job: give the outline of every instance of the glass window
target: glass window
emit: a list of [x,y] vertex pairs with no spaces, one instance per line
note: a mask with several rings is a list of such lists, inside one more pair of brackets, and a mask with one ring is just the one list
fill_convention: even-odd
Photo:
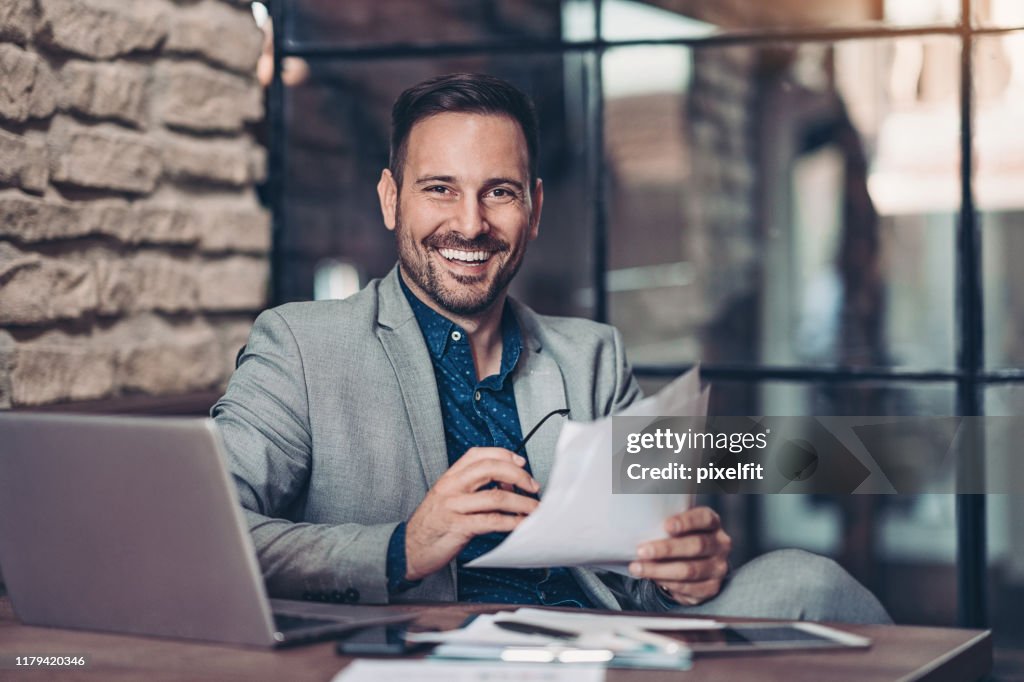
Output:
[[[477,70],[505,77],[532,94],[540,112],[546,201],[541,230],[512,292],[541,312],[598,317],[596,282],[604,284],[609,319],[622,331],[645,392],[658,390],[671,368],[698,361],[710,370],[750,371],[748,379],[713,380],[710,412],[725,415],[951,415],[958,410],[954,383],[904,380],[759,381],[756,374],[767,366],[963,371],[956,311],[962,288],[977,283],[983,294],[986,369],[1021,368],[1024,356],[1024,281],[1013,257],[1024,248],[1024,137],[1024,30],[1024,4],[1019,0],[805,0],[695,2],[691,0],[352,0],[302,0],[288,4],[287,45],[336,48],[287,73],[284,189],[275,257],[284,300],[339,295],[390,269],[395,259],[393,236],[382,227],[374,186],[386,161],[389,109],[400,90],[434,74]],[[822,496],[730,496],[715,502],[731,522],[739,561],[773,547],[798,546],[832,555],[880,596],[898,622],[949,624],[955,617],[957,521],[953,495],[827,497]],[[988,526],[995,625],[1018,617],[999,606],[1024,583],[1019,506],[990,494]],[[973,185],[982,242],[980,282],[957,281],[964,131],[973,146]],[[965,132],[961,126],[961,29],[973,36],[973,116]],[[1002,383],[985,389],[990,414],[1021,414],[1024,387]],[[594,250],[604,227],[606,270],[595,273]],[[970,27],[960,27],[963,4],[970,8]],[[892,35],[910,27],[915,36]]]
[[991,368],[1024,367],[1024,275],[1015,256],[1024,250],[1024,155],[1024,137],[1020,133],[1020,125],[1024,118],[1024,32],[1004,35],[977,37],[975,47],[974,74],[976,105],[974,133],[974,191],[983,233],[983,275],[985,314],[985,353],[987,366]]
[[951,24],[959,21],[961,16],[961,0],[883,0],[882,5],[885,22],[895,26],[936,25]]
[[950,37],[852,41],[830,44],[711,47],[626,47],[607,50],[603,61],[609,218],[609,271],[606,276],[612,322],[622,330],[636,365],[698,361],[713,364],[952,368],[954,361],[954,241],[959,205],[959,41]]
[[[705,376],[704,381],[710,384],[709,414],[732,416],[803,416],[807,415],[844,416],[897,415],[942,416],[955,414],[955,385],[947,382],[867,381],[798,382],[794,381],[710,379]],[[645,394],[650,395],[664,387],[671,379],[641,375],[638,380]]]
[[1024,5],[1018,0],[972,0],[972,12],[974,25],[983,28],[1024,28]]
[[[393,45],[415,45],[514,42],[560,39],[562,23],[562,3],[557,0],[429,0],[344,0],[297,0],[290,4],[287,38],[294,43],[316,43],[349,49]],[[574,30],[585,31],[586,19],[585,15],[574,19]]]
[[592,316],[591,302],[573,294],[586,288],[592,278],[593,239],[586,188],[583,93],[586,86],[582,59],[576,54],[528,57],[470,57],[313,63],[308,80],[287,90],[287,134],[284,211],[286,228],[279,238],[278,250],[304,271],[282,280],[286,300],[312,299],[315,277],[305,277],[327,259],[355,265],[362,283],[387,273],[396,261],[393,235],[382,224],[376,186],[382,169],[388,164],[390,105],[403,89],[431,76],[458,71],[484,71],[507,78],[528,92],[536,102],[541,131],[540,173],[546,194],[540,231],[514,283],[513,293],[543,313]]
[[650,2],[635,0],[602,0],[602,36],[607,40],[629,40],[667,38],[690,39],[713,34],[848,28],[951,25],[958,21],[960,14],[960,0],[890,0],[866,2],[852,2],[837,0],[810,2],[803,0],[774,0],[770,2],[744,2],[728,1],[708,2],[656,0]]

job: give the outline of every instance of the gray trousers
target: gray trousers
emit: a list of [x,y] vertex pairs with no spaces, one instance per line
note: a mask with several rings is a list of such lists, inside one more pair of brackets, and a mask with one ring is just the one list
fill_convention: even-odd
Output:
[[752,560],[731,574],[717,597],[700,605],[675,607],[672,611],[680,614],[709,615],[790,620],[826,621],[847,623],[880,624],[892,623],[891,618],[876,597],[833,560],[803,550],[785,549],[767,553]]

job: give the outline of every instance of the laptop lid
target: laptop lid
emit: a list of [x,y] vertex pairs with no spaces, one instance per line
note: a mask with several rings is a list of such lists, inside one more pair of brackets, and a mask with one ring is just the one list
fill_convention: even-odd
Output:
[[275,624],[235,488],[224,465],[223,447],[212,419],[189,418],[105,417],[51,414],[0,413],[0,564],[16,615],[26,624],[110,631],[272,647],[284,640]]

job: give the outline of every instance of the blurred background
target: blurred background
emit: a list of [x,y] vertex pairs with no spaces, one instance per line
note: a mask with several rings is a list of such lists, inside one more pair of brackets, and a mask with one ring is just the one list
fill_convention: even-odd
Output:
[[[347,296],[394,265],[393,238],[382,226],[374,187],[387,158],[390,106],[401,90],[432,75],[477,70],[507,78],[535,98],[541,122],[541,172],[547,192],[541,233],[514,284],[514,294],[542,313],[587,316],[616,324],[647,392],[699,361],[712,385],[712,413],[742,415],[1019,415],[1024,409],[1024,269],[1014,266],[1024,247],[1024,4],[1019,0],[416,0],[298,0],[263,3],[204,1],[166,4],[172,14],[225,11],[220,33],[195,27],[119,53],[112,59],[171,69],[193,60],[261,93],[262,104],[236,121],[201,103],[224,96],[216,87],[190,108],[153,101],[136,124],[57,102],[54,116],[92,131],[115,125],[152,137],[163,165],[150,189],[83,187],[64,166],[53,123],[0,118],[0,137],[47,135],[51,172],[44,190],[0,174],[0,210],[13,192],[44,202],[121,201],[132,211],[158,204],[191,216],[230,204],[235,218],[196,218],[191,238],[169,243],[156,228],[136,240],[105,230],[30,239],[0,227],[0,302],[4,301],[4,247],[66,264],[103,248],[122,260],[147,255],[187,263],[177,279],[126,286],[126,292],[194,287],[194,302],[107,305],[101,277],[95,307],[63,315],[0,315],[0,360],[8,358],[7,386],[0,377],[0,404],[103,410],[201,413],[221,390],[249,322],[263,304]],[[1024,675],[1024,505],[1017,496],[736,496],[715,500],[735,538],[737,563],[770,549],[796,546],[833,556],[878,595],[899,623],[996,627],[997,674]],[[129,363],[127,345],[113,355],[110,385],[87,396],[70,392],[77,369],[64,369],[49,392],[32,389],[60,359],[126,324],[132,320],[150,352]],[[65,53],[77,54],[46,21],[52,0],[16,0],[37,15],[35,38],[0,37],[65,74]],[[192,354],[208,358],[206,369],[191,380],[167,369]],[[180,330],[199,335],[189,347],[152,352],[153,338],[172,339]],[[167,153],[167,140],[213,155],[190,165]],[[235,152],[247,158],[236,173],[202,170]],[[240,62],[220,54],[241,40],[246,49]],[[159,365],[167,376],[133,381]]]

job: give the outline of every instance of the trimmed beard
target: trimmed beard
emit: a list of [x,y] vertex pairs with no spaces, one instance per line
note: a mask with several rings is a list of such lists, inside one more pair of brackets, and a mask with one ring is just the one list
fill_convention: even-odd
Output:
[[[400,212],[396,208],[395,229],[397,250],[403,274],[409,278],[439,306],[454,315],[464,317],[475,316],[490,308],[507,288],[521,266],[523,253],[513,262],[506,262],[498,271],[484,293],[478,295],[469,287],[480,282],[482,278],[449,273],[456,282],[467,286],[463,289],[453,290],[443,284],[435,262],[429,256],[428,249],[450,248],[470,251],[483,250],[493,252],[490,258],[497,258],[511,250],[507,242],[484,234],[473,240],[467,240],[452,232],[427,237],[418,248],[402,224]],[[423,259],[419,258],[421,248]]]

